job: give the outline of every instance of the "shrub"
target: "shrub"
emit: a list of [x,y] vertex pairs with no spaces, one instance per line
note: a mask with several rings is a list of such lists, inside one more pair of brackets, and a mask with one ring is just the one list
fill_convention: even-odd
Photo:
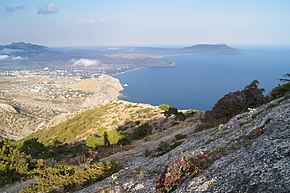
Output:
[[280,85],[279,83],[278,86],[273,89],[272,90],[270,93],[271,97],[274,99],[279,98],[285,96],[285,95],[290,93],[290,82],[288,82],[284,84]]
[[177,188],[185,179],[189,177],[193,177],[200,173],[212,163],[211,159],[211,155],[209,151],[200,151],[199,154],[195,155],[183,155],[178,159],[171,163],[165,166],[164,170],[157,176],[156,183],[156,189],[160,192],[170,192]]
[[165,104],[161,104],[160,106],[159,104],[159,109],[163,110],[164,111],[168,111],[170,107],[169,105]]
[[31,138],[24,141],[20,149],[20,150],[26,154],[29,154],[33,156],[34,157],[41,157],[46,154],[47,150],[47,147],[43,144],[37,141],[39,140],[35,138]]
[[38,192],[72,192],[79,189],[88,184],[99,181],[107,177],[120,170],[120,166],[113,162],[108,162],[110,163],[105,163],[86,165],[83,169],[79,169],[75,166],[62,165],[58,165],[55,167],[48,167],[44,170],[40,170],[38,175],[36,184],[32,184],[24,188],[19,192],[23,193]]
[[132,137],[134,139],[141,139],[151,134],[152,133],[152,129],[150,125],[148,124],[150,123],[146,123],[144,124],[139,126],[133,130]]
[[169,117],[172,115],[175,115],[175,118],[179,120],[180,121],[184,121],[186,119],[186,115],[181,112],[180,112],[174,107],[169,107],[169,109],[165,111],[164,112],[164,116],[168,118]]
[[32,159],[30,155],[26,155],[22,152],[19,149],[16,145],[9,140],[7,139],[3,139],[1,140],[0,141],[0,187],[9,184],[27,177],[31,175],[32,174],[32,170],[36,167],[37,163],[34,159]]
[[180,140],[188,137],[188,135],[186,134],[177,134],[176,136],[175,134],[175,139],[178,140]]
[[132,143],[132,138],[129,134],[125,133],[123,137],[120,139],[119,140],[117,144],[118,145],[128,145]]
[[103,141],[101,137],[97,137],[90,135],[88,136],[87,137],[86,146],[90,148],[97,148],[95,147],[99,146],[103,145]]
[[214,106],[212,110],[206,112],[203,122],[199,127],[198,130],[202,130],[222,124],[226,123],[228,121],[234,116],[243,112],[245,112],[250,108],[254,108],[263,104],[267,102],[267,98],[263,94],[264,89],[258,88],[259,82],[256,80],[254,80],[241,91],[231,92],[225,95],[220,99],[218,101]]
[[106,128],[98,128],[97,132],[96,132],[95,136],[89,135],[91,136],[87,136],[87,139],[86,146],[91,148],[95,148],[98,146],[104,146],[102,145],[108,146],[112,144],[117,144],[119,140],[123,138],[123,134],[115,130],[109,130]]

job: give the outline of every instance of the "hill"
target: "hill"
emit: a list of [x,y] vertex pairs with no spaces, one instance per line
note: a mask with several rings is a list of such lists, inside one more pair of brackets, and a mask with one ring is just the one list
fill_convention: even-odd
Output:
[[[50,173],[49,179],[52,184],[58,187],[60,192],[77,190],[81,193],[90,192],[224,192],[261,192],[265,191],[274,192],[287,192],[289,188],[289,144],[290,134],[289,130],[290,118],[290,99],[287,95],[283,97],[233,117],[227,123],[200,130],[200,124],[204,113],[195,111],[178,111],[165,105],[158,107],[153,107],[149,105],[131,103],[119,101],[113,101],[79,113],[61,124],[49,129],[39,131],[31,135],[26,139],[17,143],[24,152],[28,151],[33,157],[43,158],[34,163],[45,162],[46,166],[41,167],[42,174],[34,173],[39,181],[29,180],[22,184],[28,185],[22,192],[38,191],[43,186],[47,191],[52,190],[47,184],[46,172]],[[105,169],[107,166],[86,165],[89,163],[110,163],[109,167],[114,167],[104,174],[108,178],[102,177],[92,181],[82,183],[75,179],[84,180],[82,175],[90,175],[88,167],[96,167]],[[20,184],[10,188],[19,190],[24,186]],[[56,172],[70,172],[67,177]],[[93,182],[97,182],[87,187],[83,187]],[[45,143],[46,147],[40,144],[39,142]],[[113,163],[118,163],[118,169]],[[38,137],[38,142],[34,139]]]
[[[290,177],[288,170],[289,168],[289,154],[290,132],[289,128],[290,118],[290,97],[276,100],[245,113],[236,116],[230,120],[227,124],[223,125],[199,132],[195,131],[195,126],[190,128],[192,132],[189,137],[184,139],[181,145],[170,151],[160,156],[149,156],[148,151],[158,151],[158,145],[152,141],[144,142],[142,145],[128,151],[107,157],[102,159],[103,161],[116,160],[123,164],[123,169],[116,173],[114,178],[108,178],[78,192],[80,193],[97,192],[156,192],[156,186],[162,193],[165,182],[167,185],[167,191],[171,186],[174,190],[174,185],[184,181],[174,192],[266,192],[288,192],[290,188],[288,181]],[[198,172],[190,178],[186,179],[185,175],[186,168],[195,166]],[[169,128],[168,132],[172,133],[174,131]]]
[[198,44],[190,47],[186,47],[180,50],[185,53],[200,54],[214,54],[229,55],[233,55],[240,54],[240,52],[238,49],[230,47],[225,44]]
[[8,45],[2,46],[1,45],[0,49],[9,49],[14,50],[31,51],[43,51],[49,48],[47,48],[47,47],[39,45],[31,44],[32,43],[18,42],[13,42],[13,43]]

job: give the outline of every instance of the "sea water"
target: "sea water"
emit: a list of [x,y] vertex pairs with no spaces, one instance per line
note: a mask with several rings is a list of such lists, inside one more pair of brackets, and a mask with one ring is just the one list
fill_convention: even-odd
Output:
[[239,48],[242,54],[238,55],[197,55],[177,56],[167,57],[166,59],[175,61],[176,67],[160,68],[144,68],[115,76],[120,80],[122,84],[128,84],[122,94],[121,99],[133,102],[148,103],[153,105],[168,104],[179,109],[190,109],[207,110],[211,109],[218,100],[220,98],[227,93],[232,91],[241,90],[254,79],[258,80],[260,84],[266,90],[264,94],[268,94],[279,82],[278,78],[282,78],[283,74],[290,73],[290,47],[285,46],[281,47],[245,47]]

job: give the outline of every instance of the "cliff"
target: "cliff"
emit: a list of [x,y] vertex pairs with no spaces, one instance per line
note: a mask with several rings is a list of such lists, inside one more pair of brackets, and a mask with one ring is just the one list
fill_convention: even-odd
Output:
[[83,108],[93,107],[108,101],[116,99],[120,95],[120,91],[124,90],[119,80],[113,77],[103,74],[96,78],[95,93],[91,97],[87,98],[83,105],[85,107]]

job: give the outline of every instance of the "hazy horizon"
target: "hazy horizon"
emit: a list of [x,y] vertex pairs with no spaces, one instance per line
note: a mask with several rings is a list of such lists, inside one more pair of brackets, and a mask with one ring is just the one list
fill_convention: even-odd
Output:
[[115,0],[107,1],[99,0],[95,1],[91,0],[79,1],[74,0],[68,1],[63,0],[55,1],[41,1],[15,0],[6,1],[0,0],[0,21],[1,25],[0,40],[1,45],[9,44],[13,42],[28,42],[45,45],[52,47],[93,46],[126,46],[130,45],[137,46],[158,46],[162,45],[181,46],[188,46],[196,44],[211,44],[224,43],[228,45],[290,45],[290,11],[290,1],[282,0],[278,1],[262,0],[251,1],[247,0],[232,1],[228,0],[213,1],[207,0],[202,1],[196,0],[164,1],[143,0],[137,1],[127,0],[119,1]]

